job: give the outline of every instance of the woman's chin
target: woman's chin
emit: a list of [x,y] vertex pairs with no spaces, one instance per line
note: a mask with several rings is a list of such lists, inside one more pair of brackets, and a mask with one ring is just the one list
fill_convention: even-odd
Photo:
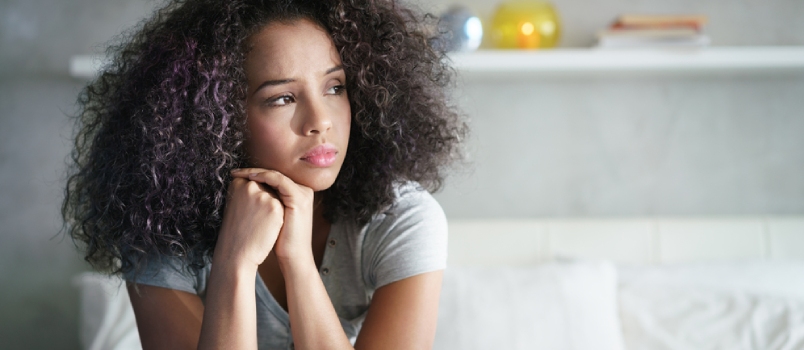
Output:
[[330,182],[324,183],[316,183],[308,185],[304,185],[310,188],[315,192],[325,191],[326,190],[330,188],[334,183],[334,181]]
[[309,188],[316,192],[328,189],[333,185],[340,171],[340,167],[320,168],[292,168],[284,169],[273,167],[257,163],[258,164],[251,164],[250,167],[275,170],[286,176],[295,183]]
[[[330,176],[316,176],[304,177],[296,179],[292,178],[291,179],[298,184],[308,187],[316,192],[323,191],[329,189],[334,183],[337,177],[337,173],[333,175],[325,174]],[[325,175],[324,173],[319,175]]]

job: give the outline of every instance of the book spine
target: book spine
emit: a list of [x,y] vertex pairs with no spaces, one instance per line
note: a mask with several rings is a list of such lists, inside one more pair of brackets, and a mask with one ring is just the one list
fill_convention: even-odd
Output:
[[623,30],[605,30],[598,32],[598,37],[633,37],[656,38],[676,38],[693,37],[701,34],[697,31],[689,28],[684,28],[682,29],[645,29]]
[[625,24],[620,22],[616,22],[609,28],[616,30],[630,30],[653,29],[690,29],[699,32],[702,30],[702,24],[695,22],[669,22],[650,24]]
[[618,17],[617,22],[627,25],[654,25],[668,23],[693,23],[699,26],[705,25],[708,20],[706,16],[698,15],[622,15]]

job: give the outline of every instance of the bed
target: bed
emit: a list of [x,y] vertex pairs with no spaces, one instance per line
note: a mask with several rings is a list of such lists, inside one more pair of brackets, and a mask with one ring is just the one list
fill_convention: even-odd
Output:
[[[442,291],[434,349],[561,349],[584,350],[744,349],[787,350],[804,349],[804,216],[744,216],[740,217],[670,218],[580,218],[525,220],[450,220],[449,258]],[[76,276],[75,282],[81,293],[81,340],[85,349],[138,349],[140,345],[128,297],[120,281],[91,273]]]

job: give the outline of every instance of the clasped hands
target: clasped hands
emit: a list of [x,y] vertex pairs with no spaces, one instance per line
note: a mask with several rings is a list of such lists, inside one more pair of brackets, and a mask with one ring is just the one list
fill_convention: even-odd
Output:
[[278,171],[256,168],[233,169],[231,173],[234,178],[229,185],[223,220],[216,247],[216,254],[220,253],[238,263],[251,264],[255,267],[261,264],[273,249],[280,263],[296,261],[309,258],[312,262],[311,244],[314,192],[311,188],[298,184]]

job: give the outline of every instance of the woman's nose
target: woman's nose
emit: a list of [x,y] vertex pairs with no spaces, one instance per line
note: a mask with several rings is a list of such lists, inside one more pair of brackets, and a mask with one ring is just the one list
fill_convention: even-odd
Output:
[[309,100],[305,109],[303,119],[304,120],[302,133],[305,135],[319,134],[324,133],[330,130],[332,126],[332,121],[328,107],[323,98]]

